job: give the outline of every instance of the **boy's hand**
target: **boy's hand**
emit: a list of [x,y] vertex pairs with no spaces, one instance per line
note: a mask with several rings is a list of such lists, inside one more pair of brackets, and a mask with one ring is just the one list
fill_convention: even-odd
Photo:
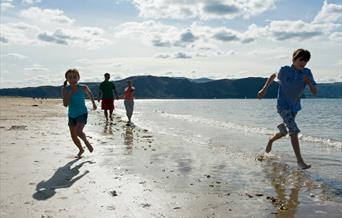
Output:
[[306,84],[310,84],[311,82],[309,78],[307,78],[309,77],[305,75],[304,78],[304,83]]
[[97,108],[96,104],[93,104],[93,110],[96,110]]
[[259,99],[260,99],[264,97],[266,93],[266,90],[264,89],[262,89],[258,92],[257,97]]

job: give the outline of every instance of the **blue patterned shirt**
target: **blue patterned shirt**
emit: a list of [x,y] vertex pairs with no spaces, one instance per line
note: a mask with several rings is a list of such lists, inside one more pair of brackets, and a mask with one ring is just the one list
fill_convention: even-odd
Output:
[[314,79],[310,69],[306,68],[302,70],[298,70],[293,66],[283,66],[279,71],[277,77],[279,81],[279,86],[277,100],[277,108],[278,112],[285,110],[290,110],[295,113],[301,110],[300,98],[303,95],[306,84],[304,82],[304,78],[305,74],[310,80],[315,87],[317,85]]

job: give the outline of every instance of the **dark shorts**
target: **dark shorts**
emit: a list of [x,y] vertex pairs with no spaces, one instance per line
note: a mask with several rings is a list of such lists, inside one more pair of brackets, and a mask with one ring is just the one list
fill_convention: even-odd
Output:
[[87,123],[88,113],[84,113],[86,114],[83,114],[74,118],[73,118],[69,116],[69,120],[68,123],[69,127],[74,127],[78,124],[76,123],[81,123],[85,125]]
[[101,105],[101,109],[104,110],[114,110],[114,99],[102,99]]

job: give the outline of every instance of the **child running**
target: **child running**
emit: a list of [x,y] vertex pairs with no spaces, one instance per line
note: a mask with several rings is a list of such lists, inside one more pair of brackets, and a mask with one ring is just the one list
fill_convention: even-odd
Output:
[[300,98],[304,91],[306,85],[308,85],[311,93],[316,96],[317,92],[316,83],[310,69],[304,68],[310,59],[311,55],[308,50],[300,49],[296,49],[293,54],[291,66],[282,66],[278,74],[275,73],[270,76],[262,89],[258,92],[257,97],[260,99],[265,96],[268,88],[277,75],[279,82],[279,86],[277,100],[277,111],[283,120],[282,124],[278,125],[279,132],[275,134],[272,138],[270,138],[266,147],[266,154],[271,151],[273,142],[285,136],[289,132],[293,149],[297,159],[298,166],[302,169],[309,169],[311,166],[305,163],[301,155],[300,150],[298,136],[300,130],[296,124],[295,119],[297,112],[301,110]]
[[[80,77],[79,73],[77,69],[69,69],[65,74],[66,81],[64,83],[63,87],[62,87],[63,105],[68,108],[68,119],[69,119],[68,123],[70,131],[71,137],[73,141],[79,150],[77,157],[81,158],[84,151],[79,138],[81,138],[90,152],[93,152],[93,148],[87,139],[83,129],[87,122],[88,113],[87,108],[85,104],[85,93],[91,100],[93,105],[93,109],[96,110],[96,106],[93,95],[90,90],[86,85],[82,85],[78,84]],[[66,84],[69,83],[69,86]]]
[[124,103],[126,111],[126,114],[128,119],[127,126],[131,126],[132,125],[131,120],[132,114],[133,116],[134,104],[134,94],[135,88],[132,84],[132,81],[128,80],[130,81],[127,81],[128,85],[125,89],[124,91],[124,95],[120,97],[124,99]]

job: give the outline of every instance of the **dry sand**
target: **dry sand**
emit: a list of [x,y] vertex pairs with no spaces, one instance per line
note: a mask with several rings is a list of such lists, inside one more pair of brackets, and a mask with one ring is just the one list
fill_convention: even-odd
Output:
[[[278,199],[261,192],[238,192],[229,188],[229,184],[219,180],[208,174],[191,174],[185,164],[182,168],[177,167],[171,162],[161,162],[168,155],[181,155],[181,150],[170,154],[166,147],[172,142],[154,135],[141,127],[127,127],[121,117],[116,116],[113,125],[106,125],[100,120],[96,120],[101,111],[91,111],[85,131],[94,147],[95,151],[91,154],[86,150],[82,159],[75,159],[77,151],[70,138],[67,123],[66,109],[62,105],[60,100],[38,100],[23,98],[0,98],[0,134],[1,138],[0,157],[0,217],[37,217],[41,218],[50,217],[135,217],[139,218],[160,217],[295,217],[296,213],[301,218],[303,214],[310,213],[311,208],[304,208],[299,214],[296,209],[298,202],[292,201],[296,194],[296,188],[290,196],[290,200],[284,199]],[[339,217],[341,211],[336,211],[336,204],[331,217]]]

